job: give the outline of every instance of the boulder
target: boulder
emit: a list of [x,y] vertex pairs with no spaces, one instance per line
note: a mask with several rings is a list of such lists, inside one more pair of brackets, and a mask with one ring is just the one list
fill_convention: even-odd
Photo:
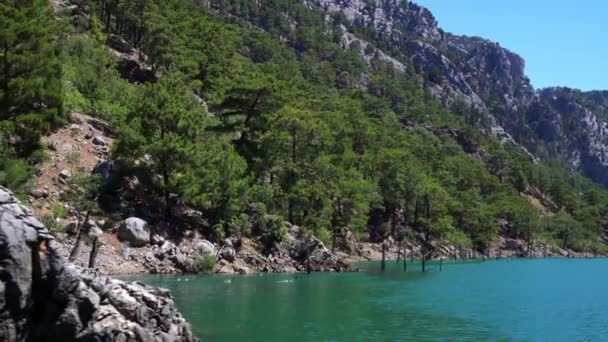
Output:
[[94,144],[100,146],[106,146],[107,144],[107,143],[102,136],[95,136],[92,141],[93,143]]
[[59,177],[62,179],[67,180],[71,178],[72,176],[71,172],[67,170],[62,170],[61,172],[60,170]]
[[338,231],[336,238],[336,249],[343,251],[349,254],[353,254],[356,252],[356,248],[358,244],[357,240],[353,233],[349,229],[343,228]]
[[236,256],[236,252],[233,247],[225,246],[224,246],[221,251],[221,254],[220,254],[223,259],[229,262],[234,262]]
[[351,266],[343,260],[338,257],[325,247],[322,241],[315,237],[307,235],[297,226],[289,227],[288,236],[284,245],[283,249],[287,249],[288,256],[299,264],[297,268],[301,271],[309,270],[316,272],[337,271],[335,272],[352,271]]
[[2,268],[2,276],[0,280],[0,321],[0,341],[131,341],[135,342],[154,341],[196,341],[189,324],[177,310],[169,292],[137,283],[128,283],[107,277],[100,277],[89,271],[68,263],[60,255],[57,243],[40,222],[36,220],[30,210],[20,205],[17,199],[5,188],[0,187],[0,264]]
[[118,238],[122,241],[129,242],[131,246],[136,247],[141,247],[147,245],[150,241],[150,234],[147,223],[143,220],[139,218],[133,217],[128,218],[122,223],[118,232]]
[[220,252],[220,256],[225,260],[229,262],[234,262],[236,255],[236,251],[234,248],[232,241],[230,239],[226,239],[223,241],[223,245]]
[[214,246],[210,241],[206,240],[202,240],[195,245],[195,248],[196,252],[202,255],[215,255],[216,251]]
[[29,195],[36,199],[45,198],[49,196],[48,191],[44,190],[37,189],[33,189],[29,191],[28,194]]

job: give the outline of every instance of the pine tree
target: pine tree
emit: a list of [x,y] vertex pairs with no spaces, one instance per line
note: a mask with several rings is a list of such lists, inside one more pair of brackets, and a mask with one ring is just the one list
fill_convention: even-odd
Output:
[[171,216],[171,210],[173,205],[172,194],[182,194],[177,185],[185,165],[189,163],[189,152],[192,146],[203,140],[205,127],[209,121],[208,115],[196,101],[191,90],[182,83],[181,74],[168,73],[155,84],[147,84],[142,87],[134,108],[128,116],[126,124],[122,127],[116,150],[117,155],[131,165],[139,165],[141,171],[163,197],[165,209],[167,216]]
[[62,114],[62,92],[61,69],[54,46],[54,24],[50,4],[45,0],[31,0],[27,1],[16,1],[11,4],[4,2],[0,3],[0,129],[17,138],[16,150],[21,155],[26,155],[36,149],[40,136],[61,120]]

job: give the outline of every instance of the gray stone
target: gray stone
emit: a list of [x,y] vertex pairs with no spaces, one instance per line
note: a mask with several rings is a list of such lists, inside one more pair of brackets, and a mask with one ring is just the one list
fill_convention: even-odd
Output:
[[177,248],[177,247],[173,242],[169,241],[165,241],[161,246],[161,250],[165,252],[166,252],[175,248]]
[[89,228],[89,236],[94,237],[100,237],[103,233],[103,232],[100,228],[96,226],[93,226]]
[[105,146],[107,145],[107,143],[102,136],[95,136],[92,141],[94,145]]
[[216,251],[214,246],[210,241],[206,240],[203,240],[198,242],[195,246],[195,248],[196,252],[202,255],[215,255]]
[[63,169],[59,174],[59,177],[62,179],[67,180],[71,178],[72,176],[71,172],[67,170]]
[[151,238],[151,243],[154,245],[161,246],[165,242],[165,238],[157,234],[153,234]]
[[45,198],[49,196],[48,191],[36,189],[32,189],[27,193],[31,196],[36,199]]
[[33,216],[31,211],[19,205],[7,189],[0,187],[0,261],[3,275],[0,280],[0,341],[38,341],[42,342],[61,341],[198,341],[193,335],[190,326],[178,312],[171,297],[166,290],[158,289],[137,283],[129,283],[106,277],[98,277],[92,272],[67,263],[60,255],[57,244],[52,237]]
[[150,241],[150,234],[147,223],[143,220],[139,218],[134,217],[130,217],[125,220],[121,225],[119,229],[118,236],[120,240],[129,242],[130,245],[134,247],[141,247],[147,245]]
[[234,248],[230,246],[224,246],[221,251],[221,257],[225,260],[230,262],[234,262],[236,256],[236,252]]

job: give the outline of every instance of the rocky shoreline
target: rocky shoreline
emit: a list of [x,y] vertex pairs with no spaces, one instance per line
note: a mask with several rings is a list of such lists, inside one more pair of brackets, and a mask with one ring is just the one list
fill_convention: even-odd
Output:
[[[306,235],[298,226],[291,226],[284,241],[273,248],[273,252],[269,254],[262,253],[261,243],[249,238],[233,239],[225,239],[215,244],[200,237],[197,233],[187,232],[185,237],[178,242],[159,237],[154,238],[148,243],[135,247],[127,240],[122,240],[111,231],[104,233],[99,239],[101,243],[97,257],[95,271],[101,274],[110,275],[150,273],[155,274],[196,273],[193,265],[198,259],[208,257],[214,260],[212,267],[205,272],[210,273],[233,274],[314,272],[348,272],[353,270],[346,255],[332,252],[317,238]],[[62,243],[58,253],[64,256],[68,256],[76,239],[65,234],[61,234]],[[87,265],[91,246],[82,245],[74,263],[83,267]]]
[[150,341],[196,341],[189,324],[177,310],[169,291],[150,287],[140,283],[129,283],[103,276],[69,263],[60,254],[61,247],[47,230],[33,215],[32,211],[24,206],[5,188],[0,187],[0,299],[0,341],[119,341],[139,342]]
[[[311,272],[348,272],[357,270],[353,263],[368,261],[380,261],[382,257],[382,244],[359,241],[352,233],[345,229],[340,232],[336,241],[336,251],[331,251],[317,238],[305,235],[298,226],[289,226],[287,237],[282,243],[275,246],[272,253],[267,255],[261,252],[261,243],[248,238],[227,239],[215,244],[202,238],[196,232],[187,232],[185,237],[178,242],[167,240],[158,236],[136,247],[125,247],[130,243],[119,240],[120,234],[115,234],[111,231],[103,234],[95,272],[107,275],[134,274],[166,274],[195,273],[191,265],[197,258],[208,256],[215,260],[215,265],[205,272],[223,274],[284,273]],[[500,237],[484,256],[473,249],[460,249],[448,244],[436,246],[435,260],[461,259],[494,259],[527,257],[526,245],[524,241]],[[578,258],[603,256],[592,254],[575,252],[543,244],[535,244],[529,257],[573,257]],[[384,243],[387,260],[402,259],[403,244],[390,238]],[[421,246],[405,242],[406,255],[408,259],[412,258],[419,259],[421,254]],[[83,246],[75,262],[82,267],[86,267],[91,246]],[[73,237],[64,236],[59,252],[64,256],[68,255],[74,241]]]

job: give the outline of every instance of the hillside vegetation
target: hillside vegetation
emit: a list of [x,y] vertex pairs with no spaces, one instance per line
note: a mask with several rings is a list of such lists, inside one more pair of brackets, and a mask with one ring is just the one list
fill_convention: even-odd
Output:
[[[528,246],[540,242],[578,251],[607,252],[605,236],[608,195],[605,189],[557,162],[541,163],[516,144],[493,135],[488,128],[489,117],[473,107],[457,101],[448,106],[429,93],[427,85],[440,79],[440,69],[422,75],[410,60],[401,71],[371,43],[353,43],[344,48],[340,27],[352,25],[342,15],[323,13],[293,0],[252,1],[74,0],[75,6],[54,13],[46,0],[26,0],[0,4],[0,184],[24,195],[45,150],[40,138],[65,122],[70,112],[81,112],[109,120],[117,133],[111,156],[121,165],[120,172],[101,185],[100,208],[109,214],[143,206],[179,230],[184,206],[201,211],[209,224],[196,228],[211,239],[232,236],[258,237],[269,250],[286,235],[284,221],[300,226],[331,246],[337,232],[344,227],[373,242],[388,239],[418,241],[429,254],[439,240],[485,252],[500,235],[526,241]],[[135,49],[130,57],[153,78],[128,78],[121,72],[124,59],[104,44],[121,38]],[[360,38],[375,37],[373,28],[351,28]]]

